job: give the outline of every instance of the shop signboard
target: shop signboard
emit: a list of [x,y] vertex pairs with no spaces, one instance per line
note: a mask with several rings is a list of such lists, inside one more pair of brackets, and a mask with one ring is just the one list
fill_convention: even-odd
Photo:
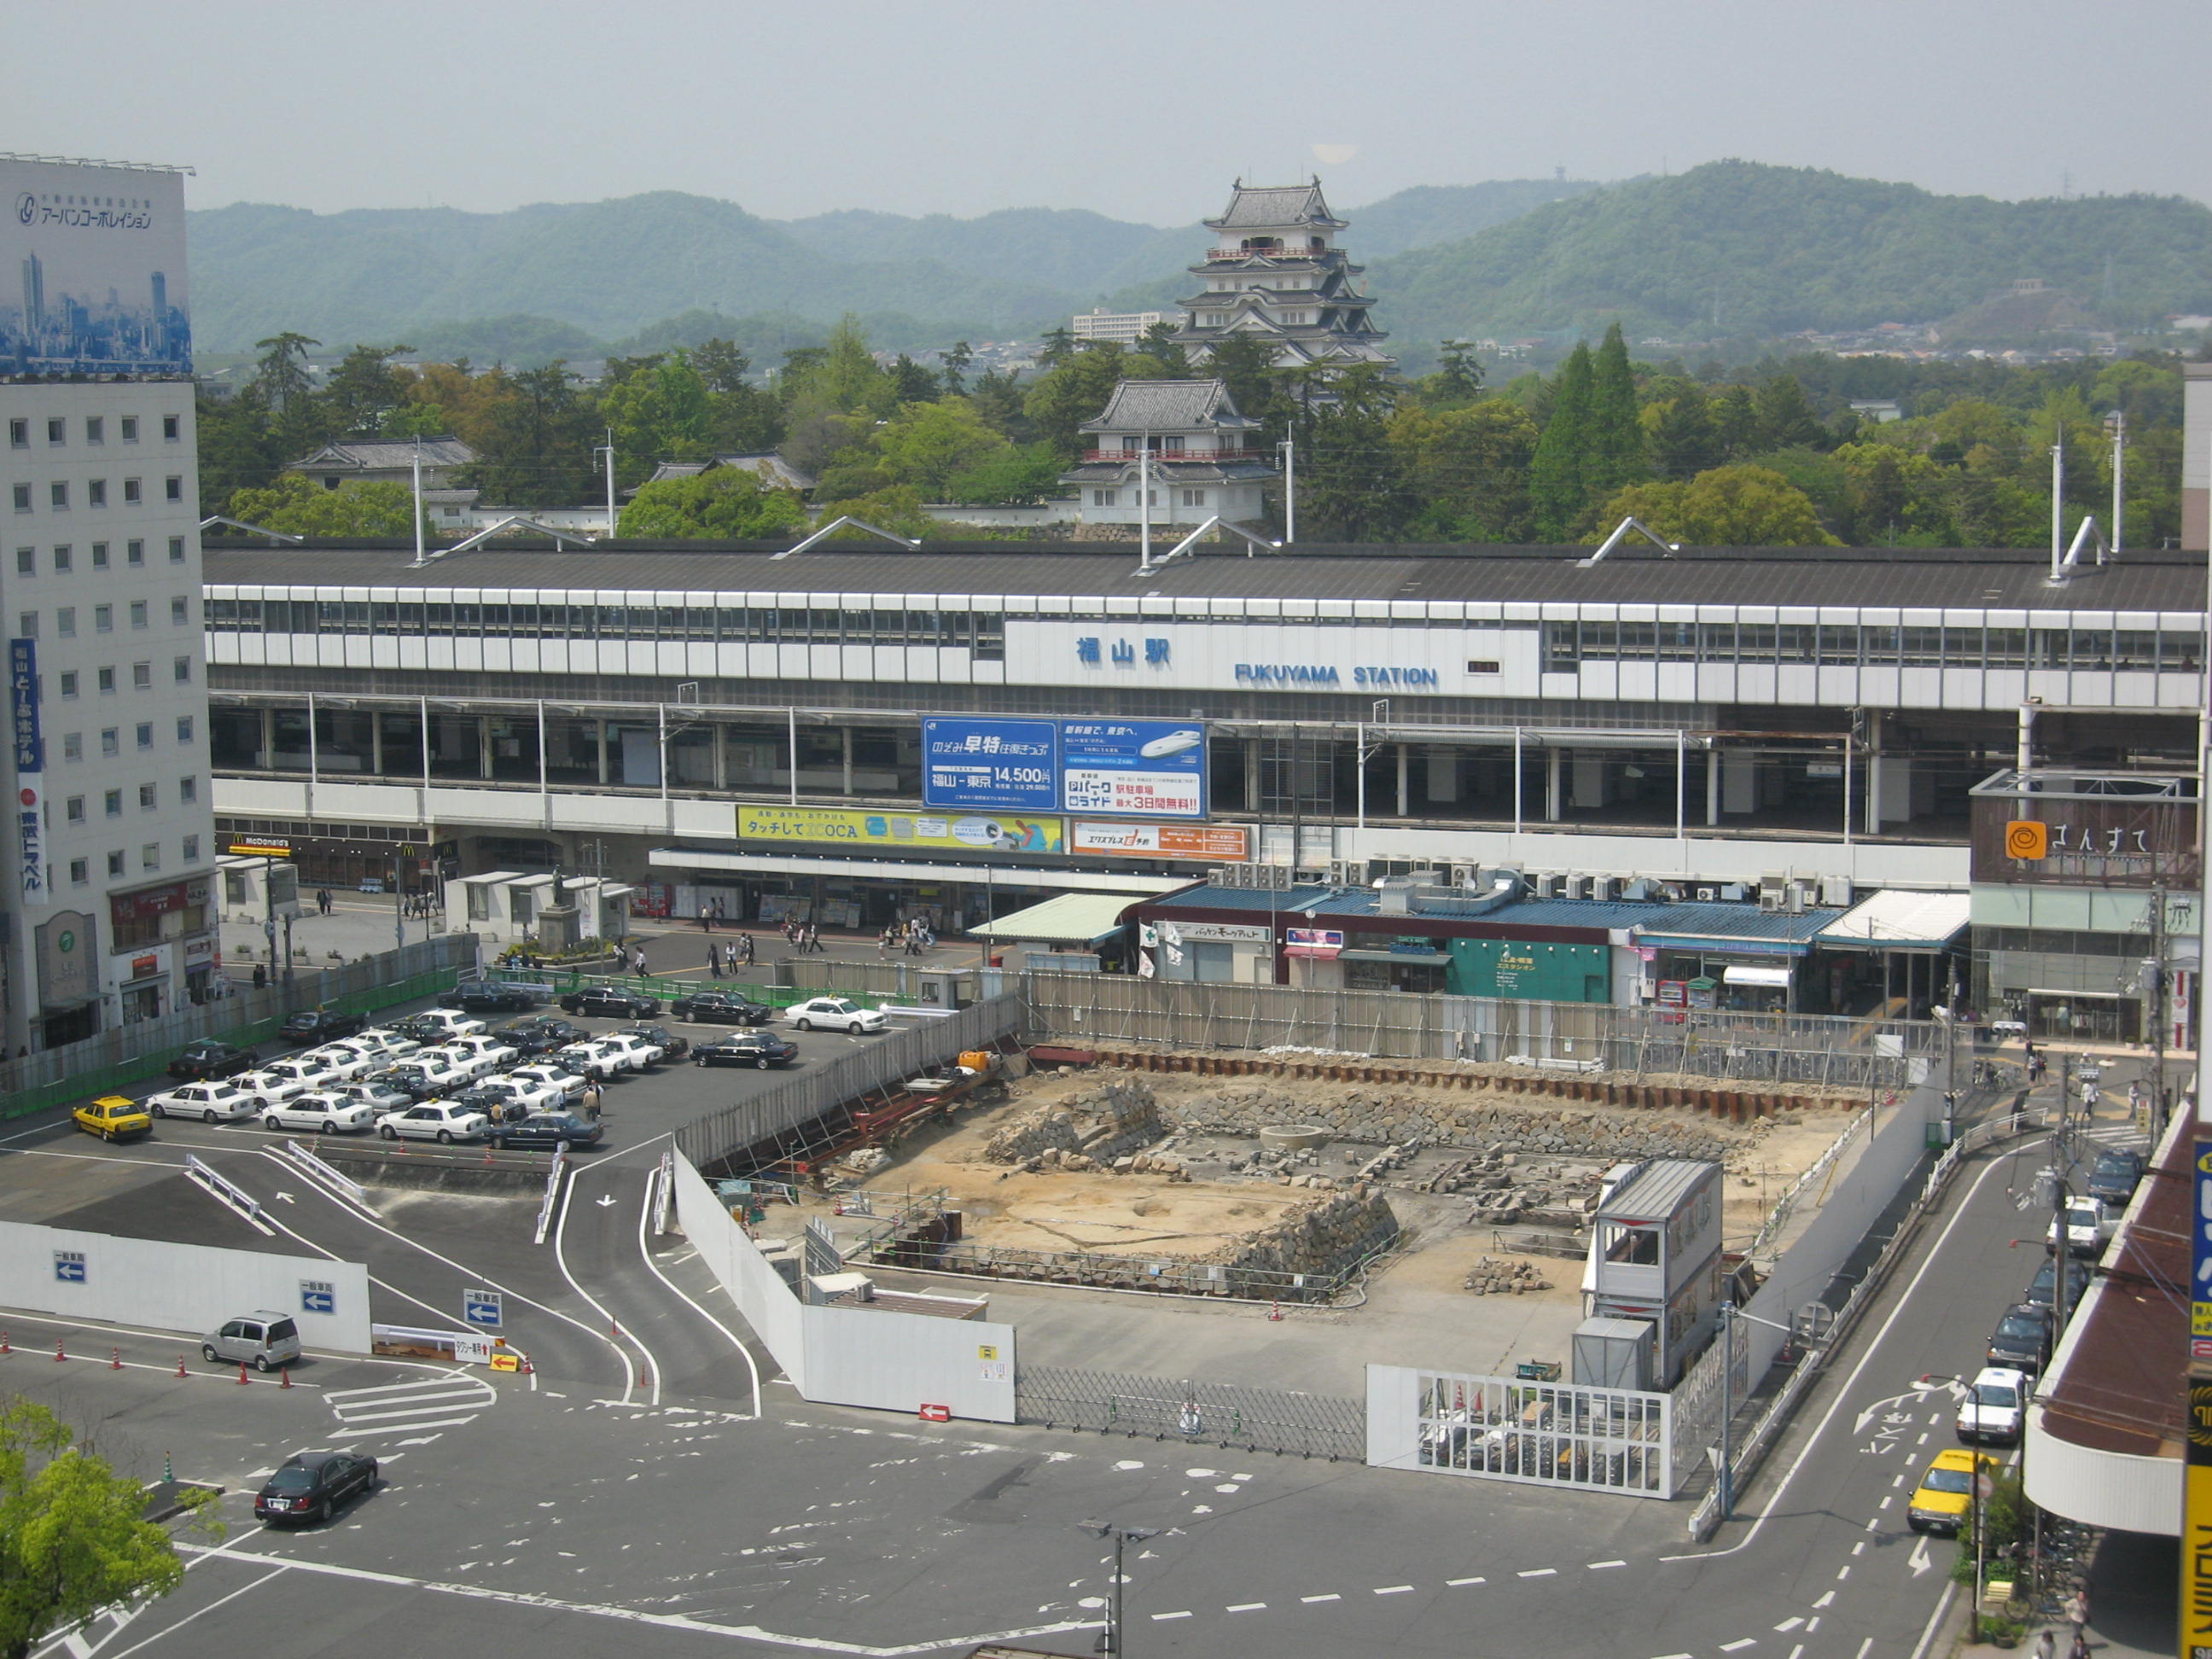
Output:
[[1085,811],[1146,819],[1203,818],[1206,810],[1207,741],[1203,724],[1180,721],[1064,720],[932,718],[922,721],[923,800],[927,807],[999,812]]
[[1018,811],[1049,811],[1059,806],[1059,736],[1056,723],[1048,720],[931,718],[922,721],[923,799],[927,806]]
[[1235,924],[1162,919],[1157,926],[1160,936],[1171,943],[1236,943],[1265,945],[1271,937],[1270,928],[1261,924]]
[[40,1003],[46,1009],[63,1008],[90,1000],[98,994],[98,969],[93,915],[80,909],[58,912],[35,929]]
[[1469,995],[1557,1002],[1602,1002],[1609,1000],[1610,956],[1609,946],[1510,940],[1455,939],[1449,943],[1457,977]]
[[1024,854],[1059,854],[1065,850],[1065,821],[1058,817],[1007,813],[892,813],[842,809],[739,805],[738,823],[739,842],[828,844],[843,847]]
[[1216,863],[1249,863],[1251,856],[1250,830],[1244,825],[1205,825],[1168,823],[1109,823],[1085,820],[1072,824],[1070,850],[1078,854],[1189,860]]
[[1292,927],[1285,930],[1284,953],[1286,957],[1327,959],[1337,957],[1344,948],[1344,934],[1341,930]]
[[0,303],[0,362],[17,374],[189,374],[191,366],[185,253],[183,175],[177,171],[13,157],[0,159],[0,196],[7,210],[0,222],[0,270],[21,276],[20,292]]

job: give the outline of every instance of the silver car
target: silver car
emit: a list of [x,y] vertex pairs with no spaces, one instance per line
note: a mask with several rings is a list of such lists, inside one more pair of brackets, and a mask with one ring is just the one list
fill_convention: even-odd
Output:
[[219,1330],[204,1337],[200,1348],[205,1359],[210,1362],[249,1364],[260,1372],[298,1361],[302,1352],[297,1328],[291,1316],[264,1310],[226,1322]]

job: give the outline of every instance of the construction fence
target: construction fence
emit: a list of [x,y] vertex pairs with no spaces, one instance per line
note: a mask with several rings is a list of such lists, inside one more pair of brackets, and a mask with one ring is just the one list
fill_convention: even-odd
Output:
[[1199,1382],[1024,1364],[1018,1370],[1015,1396],[1018,1422],[1214,1447],[1362,1462],[1367,1455],[1366,1407],[1359,1400]]
[[19,1117],[59,1104],[82,1102],[161,1073],[187,1043],[213,1037],[246,1045],[268,1041],[291,1012],[323,1006],[362,1014],[449,989],[459,971],[477,962],[476,934],[443,934],[339,966],[295,971],[289,982],[234,988],[231,994],[199,1005],[185,1005],[160,1017],[118,1026],[73,1043],[51,1048],[0,1065],[0,1117]]
[[1688,1075],[1749,1083],[1899,1090],[1928,1077],[1944,1054],[1948,1030],[1937,1023],[1425,995],[1376,991],[1163,981],[1127,975],[1024,972],[1018,977],[1035,1035],[1069,1042],[1154,1044],[1170,1048],[1307,1050],[1391,1059],[1521,1063],[1566,1071]]

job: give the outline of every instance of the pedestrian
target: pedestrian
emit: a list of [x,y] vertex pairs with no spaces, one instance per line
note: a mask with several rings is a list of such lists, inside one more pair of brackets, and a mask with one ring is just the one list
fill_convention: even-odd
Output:
[[756,960],[757,954],[755,938],[749,931],[744,936],[744,963],[750,967]]
[[722,976],[721,967],[721,955],[720,947],[710,940],[706,948],[707,962],[712,977],[719,979]]
[[806,931],[806,948],[815,953],[823,953],[823,947],[820,940],[818,925],[810,925]]
[[725,946],[725,965],[729,977],[735,978],[741,963],[741,954],[736,942],[732,942]]
[[2084,1583],[2069,1596],[2064,1605],[2064,1615],[2073,1632],[2077,1646],[2082,1643],[2089,1617],[2089,1593],[2087,1585]]
[[2084,1079],[2081,1091],[2084,1115],[2093,1115],[2100,1101],[2100,1085],[2094,1078]]
[[2053,1628],[2046,1626],[2039,1637],[2036,1650],[2036,1659],[2054,1659],[2056,1632]]
[[263,964],[257,963],[252,969],[252,980],[253,987],[257,989],[264,988],[268,982],[267,970]]
[[700,911],[698,918],[700,928],[702,933],[711,933],[711,910],[703,905]]
[[726,902],[722,898],[717,897],[713,902],[713,911],[715,921],[719,923],[726,923]]
[[587,1080],[580,1098],[580,1103],[585,1115],[592,1121],[597,1121],[601,1115],[601,1090],[596,1079]]
[[646,957],[641,946],[633,947],[631,957],[631,966],[635,975],[641,978],[647,975],[647,964]]
[[2085,1634],[2077,1632],[2069,1646],[2067,1659],[2091,1659],[2091,1650]]

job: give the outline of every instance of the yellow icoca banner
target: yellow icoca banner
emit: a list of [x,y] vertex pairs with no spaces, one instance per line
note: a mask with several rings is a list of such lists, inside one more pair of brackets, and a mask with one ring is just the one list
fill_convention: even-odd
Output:
[[1060,817],[1008,813],[878,812],[840,809],[739,805],[738,836],[741,842],[808,843],[878,848],[1056,854],[1064,851],[1065,820]]

